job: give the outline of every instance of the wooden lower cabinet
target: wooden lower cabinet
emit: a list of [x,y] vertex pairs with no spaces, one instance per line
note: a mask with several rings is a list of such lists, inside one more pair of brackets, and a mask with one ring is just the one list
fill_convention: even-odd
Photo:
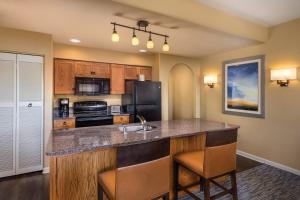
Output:
[[[50,157],[50,200],[66,200],[70,199],[75,200],[98,200],[97,185],[97,181],[98,173],[115,168],[116,166],[116,148],[106,148],[92,151],[73,154],[65,156]],[[170,140],[170,176],[170,197],[173,197],[172,187],[173,177],[173,162],[172,160],[174,155],[178,153],[199,150],[204,150],[205,134],[200,135],[176,138]],[[198,179],[194,175],[184,170],[180,170],[180,182],[181,184],[193,182]],[[195,187],[194,190],[199,190],[199,187]]]
[[75,118],[71,118],[67,119],[55,119],[53,122],[53,130],[58,130],[71,128],[75,128]]
[[124,94],[125,90],[125,86],[124,88],[125,82],[124,65],[115,64],[111,64],[111,94]]
[[117,115],[113,116],[113,123],[116,124],[129,124],[130,122],[130,116],[128,115]]

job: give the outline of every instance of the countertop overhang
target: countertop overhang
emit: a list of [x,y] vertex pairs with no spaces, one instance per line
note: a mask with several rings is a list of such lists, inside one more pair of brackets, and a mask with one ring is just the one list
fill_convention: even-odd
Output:
[[61,156],[104,148],[122,146],[134,144],[139,144],[153,141],[165,138],[183,137],[200,134],[203,134],[207,132],[226,130],[239,129],[238,125],[229,124],[220,122],[209,121],[198,118],[193,119],[160,121],[150,122],[147,124],[157,127],[149,132],[140,133],[134,132],[129,132],[125,134],[119,131],[119,125],[97,126],[93,127],[79,128],[57,131],[53,131],[49,138],[46,153],[47,156]]

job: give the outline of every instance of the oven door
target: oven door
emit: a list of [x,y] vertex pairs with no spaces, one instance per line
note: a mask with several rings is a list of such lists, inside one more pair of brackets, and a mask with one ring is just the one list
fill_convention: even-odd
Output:
[[78,95],[83,95],[94,96],[102,94],[109,94],[110,92],[110,80],[108,79],[91,78],[81,77],[77,77],[75,78],[76,84],[76,90],[75,94]]
[[111,116],[108,116],[104,117],[76,117],[76,127],[84,127],[95,126],[108,125],[112,125],[113,123],[113,117]]

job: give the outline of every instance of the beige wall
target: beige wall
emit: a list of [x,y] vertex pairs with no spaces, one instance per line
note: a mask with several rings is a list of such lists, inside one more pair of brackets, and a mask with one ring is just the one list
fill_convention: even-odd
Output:
[[[53,54],[53,44],[51,35],[19,30],[11,29],[0,27],[0,51],[21,53],[28,54],[40,55],[44,56],[45,60],[44,67],[44,90],[45,88],[44,97],[44,143],[45,149],[52,127],[52,100],[53,92],[52,94],[53,80]],[[44,156],[44,165],[47,166],[48,164],[48,158]]]
[[[201,117],[211,120],[222,121],[237,124],[241,126],[239,133],[238,144],[238,149],[245,152],[300,170],[300,161],[299,157],[300,149],[300,81],[293,81],[288,88],[281,88],[275,83],[270,82],[270,68],[293,67],[300,66],[300,20],[296,20],[278,26],[271,29],[270,39],[263,45],[254,46],[211,56],[202,59],[201,64],[201,80],[203,80],[203,75],[210,74],[217,74],[219,77],[219,82],[214,89],[210,89],[202,84],[201,89],[202,93],[201,98]],[[257,55],[266,54],[266,76],[265,103],[266,115],[265,119],[260,119],[227,115],[222,114],[222,79],[221,75],[222,71],[222,61],[227,60]]]
[[169,96],[168,94],[169,99],[168,103],[169,111],[169,120],[176,119],[188,119],[193,118],[194,100],[194,74],[193,72],[187,65],[183,64],[177,64],[171,69],[169,77]]
[[55,58],[60,58],[71,59],[82,60],[93,61],[113,63],[132,65],[154,66],[155,62],[154,61],[154,54],[142,53],[135,53],[137,54],[129,53],[124,53],[115,51],[105,50],[98,49],[94,48],[83,47],[75,45],[70,45],[54,43],[53,47],[54,51],[53,53]]
[[190,91],[193,97],[193,117],[200,117],[200,81],[199,83],[200,77],[200,69],[199,60],[197,59],[189,58],[185,57],[168,55],[164,54],[160,54],[158,60],[159,81],[163,82],[162,83],[162,119],[164,120],[168,120],[169,118],[169,105],[168,107],[169,99],[169,81],[171,69],[176,65],[181,64],[187,65],[193,72],[194,75],[193,80],[195,84],[194,83],[194,88]]

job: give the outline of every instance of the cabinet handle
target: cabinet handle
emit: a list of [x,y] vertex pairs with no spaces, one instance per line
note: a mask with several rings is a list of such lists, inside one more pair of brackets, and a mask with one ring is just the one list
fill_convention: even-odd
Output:
[[66,120],[65,122],[64,120],[63,125],[66,126],[67,124]]
[[27,107],[32,107],[32,103],[28,103]]
[[92,75],[95,75],[95,72],[91,72]]

